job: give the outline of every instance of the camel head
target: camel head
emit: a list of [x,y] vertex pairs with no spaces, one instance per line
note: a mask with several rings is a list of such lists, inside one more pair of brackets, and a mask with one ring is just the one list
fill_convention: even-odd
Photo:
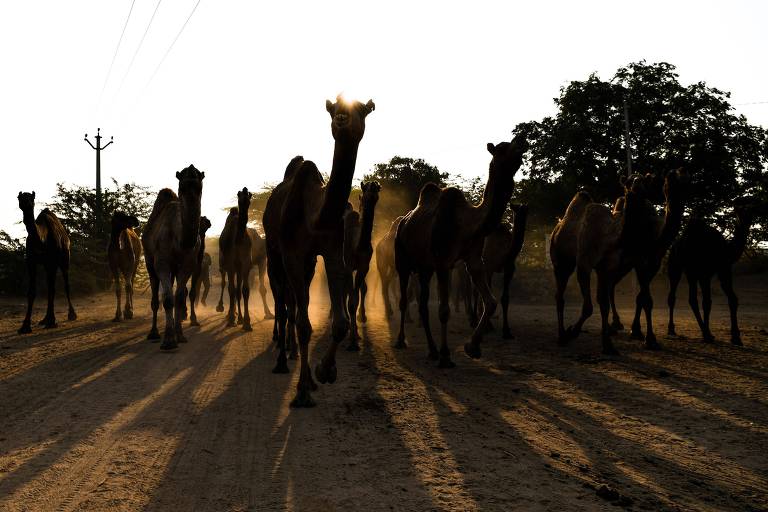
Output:
[[339,95],[334,104],[329,100],[326,101],[326,108],[332,119],[331,128],[333,136],[335,140],[342,140],[350,142],[358,142],[362,139],[365,129],[365,119],[375,108],[375,103],[371,100],[364,104],[355,100],[348,100]]
[[111,223],[112,231],[117,232],[121,231],[125,229],[134,228],[139,226],[139,222],[138,218],[132,215],[129,215],[121,211],[115,211],[112,216]]
[[191,165],[175,174],[179,182],[178,189],[179,200],[181,204],[182,240],[182,246],[185,248],[190,248],[199,242],[199,230],[202,188],[202,184],[205,174]]
[[35,204],[35,193],[34,191],[30,193],[28,192],[19,192],[18,196],[19,208],[24,212],[33,212]]
[[522,162],[523,157],[529,146],[526,138],[524,134],[518,134],[513,138],[511,142],[502,142],[498,144],[488,143],[486,148],[492,156],[492,158],[489,168],[490,177],[495,178],[514,183],[514,177]]
[[514,212],[515,219],[519,218],[523,218],[527,217],[529,209],[529,204],[510,204],[510,209]]
[[362,212],[366,205],[370,208],[373,208],[378,201],[381,188],[380,184],[376,180],[371,182],[365,182],[361,183],[361,189],[362,191],[359,197],[360,205],[360,211]]
[[244,187],[240,192],[239,190],[237,194],[238,200],[238,211],[242,211],[247,212],[252,198],[252,193],[248,191],[247,187]]
[[303,156],[299,155],[291,159],[291,160],[287,166],[284,175],[284,181],[290,179],[302,165],[304,162]]
[[663,193],[667,203],[681,203],[689,182],[689,176],[683,168],[678,168],[667,173],[664,177]]
[[207,231],[211,226],[211,222],[210,221],[207,217],[203,216],[201,216],[200,220],[199,233],[201,237],[204,237]]

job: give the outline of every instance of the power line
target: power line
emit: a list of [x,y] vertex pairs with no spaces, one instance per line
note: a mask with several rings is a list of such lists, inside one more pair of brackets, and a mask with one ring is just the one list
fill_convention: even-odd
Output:
[[117,93],[119,93],[122,88],[127,77],[131,69],[136,57],[140,50],[147,34],[151,26],[162,0],[158,0],[154,11],[151,17],[143,35],[135,51],[127,69],[125,73],[118,89]]
[[192,10],[179,31],[161,59],[150,78],[145,87],[145,89],[149,87],[155,76],[169,54],[182,33],[196,10],[201,1],[202,0],[197,0]]
[[100,102],[107,85],[109,79],[122,41],[136,0],[132,0],[132,3],[119,39],[107,74],[99,98],[99,102]]
[[768,104],[768,101],[758,101],[756,102],[750,102],[746,103],[734,104],[731,106],[742,106],[751,105]]

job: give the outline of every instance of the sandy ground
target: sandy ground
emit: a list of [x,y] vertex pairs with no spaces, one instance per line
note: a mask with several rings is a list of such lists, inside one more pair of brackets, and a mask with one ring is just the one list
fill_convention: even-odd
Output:
[[[439,370],[428,360],[421,330],[409,324],[410,349],[398,352],[391,347],[394,328],[372,307],[361,353],[339,352],[339,380],[316,391],[316,409],[290,410],[297,375],[272,375],[275,357],[270,322],[256,322],[251,333],[223,326],[223,317],[210,309],[201,311],[202,327],[186,330],[191,341],[174,354],[159,353],[158,346],[145,341],[149,310],[146,297],[137,299],[137,319],[112,324],[113,296],[76,300],[80,319],[69,323],[59,301],[59,328],[21,336],[14,334],[21,322],[21,300],[2,299],[0,317],[0,510],[296,510],[319,511],[378,510],[616,510],[616,505],[635,510],[768,510],[768,341],[764,287],[754,294],[742,299],[741,320],[745,348],[733,348],[727,342],[727,309],[716,295],[713,320],[717,344],[702,344],[686,304],[679,305],[679,331],[690,339],[666,339],[665,308],[657,309],[656,324],[664,352],[647,352],[624,334],[616,338],[621,357],[600,357],[596,319],[588,323],[589,332],[565,349],[554,346],[554,309],[551,304],[513,305],[515,341],[488,335],[482,360],[469,360],[460,349],[469,332],[462,315],[452,316],[455,370]],[[327,308],[313,303],[315,334],[311,357],[316,358],[328,344]],[[579,305],[570,301],[568,315],[573,319]],[[622,310],[627,324],[629,301]]]

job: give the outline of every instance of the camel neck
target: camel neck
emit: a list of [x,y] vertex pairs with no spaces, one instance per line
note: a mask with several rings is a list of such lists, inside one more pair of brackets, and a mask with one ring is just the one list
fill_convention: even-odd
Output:
[[185,195],[179,195],[180,202],[182,237],[182,247],[188,249],[195,246],[199,239],[200,207],[200,198],[196,199]]
[[494,177],[501,172],[508,172],[506,169],[502,171],[490,171],[488,180],[483,195],[482,202],[476,207],[478,214],[476,233],[479,236],[486,236],[492,232],[500,223],[505,209],[511,197],[514,183],[511,179],[509,183],[504,183],[500,180]]
[[676,238],[680,230],[682,223],[683,212],[684,208],[682,202],[677,199],[672,201],[668,201],[665,207],[665,214],[664,221],[661,232],[656,244],[656,255],[659,260],[664,256],[673,242]]
[[23,210],[23,222],[25,226],[27,233],[28,241],[31,241],[35,243],[39,243],[41,242],[40,238],[34,218],[34,214],[33,210]]
[[751,227],[751,223],[745,222],[741,219],[737,219],[733,237],[728,243],[729,255],[729,259],[733,264],[740,258],[743,253],[747,243],[749,231]]
[[236,227],[238,227],[236,231],[238,239],[241,239],[246,233],[247,224],[248,220],[248,213],[247,209],[248,208],[244,209],[238,206],[238,214]]
[[364,204],[362,208],[361,230],[358,245],[358,249],[365,249],[370,250],[372,249],[372,245],[371,241],[374,217],[375,204]]
[[323,202],[315,225],[322,228],[331,228],[340,222],[346,207],[351,189],[351,184],[354,174],[359,143],[360,141],[351,141],[342,139],[335,142],[332,171],[325,189]]
[[527,214],[523,213],[516,213],[514,216],[514,222],[512,230],[512,244],[511,253],[513,257],[517,257],[521,251],[523,245],[527,221]]

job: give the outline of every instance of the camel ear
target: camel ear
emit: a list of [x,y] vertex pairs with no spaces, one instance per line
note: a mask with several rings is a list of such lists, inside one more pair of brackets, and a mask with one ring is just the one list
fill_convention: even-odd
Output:
[[200,177],[201,181],[205,178],[205,174],[204,172],[200,172]]
[[177,171],[176,174],[177,179],[181,179],[181,173]]
[[495,148],[494,144],[489,142],[487,145],[487,149],[489,153],[494,154]]
[[32,193],[32,198],[35,199],[36,194],[34,190]]
[[326,100],[326,109],[332,116],[334,113],[333,104],[330,100]]
[[138,218],[134,216],[128,216],[129,220],[132,227],[138,227],[140,223],[139,222]]
[[375,105],[374,103],[370,98],[366,104],[365,103],[366,114],[369,114],[375,110]]
[[17,199],[21,199],[22,195],[22,194],[21,190],[18,194]]
[[624,175],[620,175],[619,180],[619,181],[622,186],[626,186],[627,179]]

